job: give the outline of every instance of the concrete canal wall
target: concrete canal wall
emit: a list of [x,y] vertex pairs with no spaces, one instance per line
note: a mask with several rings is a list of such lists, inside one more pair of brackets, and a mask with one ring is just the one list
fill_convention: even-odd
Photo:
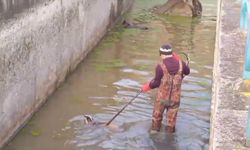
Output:
[[249,147],[246,147],[246,134],[247,118],[249,99],[241,93],[244,92],[244,82],[243,78],[246,43],[247,36],[246,31],[240,29],[240,23],[241,1],[237,0],[218,0],[218,8],[217,23],[216,40],[214,58],[212,102],[211,106],[210,139],[210,150],[243,150],[250,149]]
[[10,139],[41,105],[45,102],[47,97],[64,81],[65,77],[70,71],[74,70],[78,63],[83,60],[87,54],[100,40],[118,17],[128,10],[133,3],[133,0],[42,0],[0,0],[0,130],[0,148]]

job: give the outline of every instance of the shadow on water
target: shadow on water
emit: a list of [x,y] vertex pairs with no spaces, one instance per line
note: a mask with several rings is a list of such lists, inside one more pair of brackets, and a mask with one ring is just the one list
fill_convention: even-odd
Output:
[[[210,5],[203,5],[209,8],[206,12],[206,16],[199,19],[193,19],[182,17],[171,17],[157,16],[144,8],[149,8],[158,3],[163,3],[165,0],[137,0],[134,10],[127,15],[128,19],[143,23],[150,28],[149,30],[131,29],[124,29],[117,27],[106,36],[103,40],[77,69],[66,81],[49,99],[45,105],[32,119],[6,148],[7,149],[27,150],[32,149],[40,150],[47,149],[85,149],[97,150],[108,149],[118,149],[122,150],[126,149],[155,150],[201,150],[208,149],[209,137],[209,127],[212,73],[215,30],[216,23],[209,15],[216,10],[216,3],[206,2]],[[172,134],[166,133],[164,128],[166,123],[165,117],[163,121],[163,126],[160,132],[156,134],[152,134],[149,132],[151,124],[153,104],[157,90],[153,90],[148,93],[143,93],[116,118],[113,122],[119,128],[112,128],[100,126],[91,126],[84,124],[84,119],[83,114],[88,114],[93,115],[95,120],[105,122],[111,119],[132,97],[136,95],[142,84],[152,79],[154,75],[154,68],[159,60],[158,50],[160,45],[166,42],[170,43],[176,52],[184,52],[189,53],[191,60],[190,64],[191,68],[191,74],[185,77],[182,86],[182,91],[181,104],[177,119],[176,133]]]

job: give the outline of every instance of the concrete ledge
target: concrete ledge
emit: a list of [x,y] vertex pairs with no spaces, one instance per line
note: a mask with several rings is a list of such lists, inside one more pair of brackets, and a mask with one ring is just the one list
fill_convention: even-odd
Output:
[[246,32],[241,30],[240,29],[240,20],[241,2],[237,0],[218,0],[218,7],[216,39],[214,58],[212,101],[211,107],[210,150],[222,150],[245,149],[246,134],[247,117],[249,100],[241,92],[243,81],[244,60],[246,41]]
[[88,53],[102,38],[111,26],[122,14],[128,10],[133,3],[133,0],[50,0],[27,10],[19,14],[1,26],[0,31],[0,111],[0,149],[18,130],[33,113],[45,102],[47,97],[63,82],[66,76],[70,71],[74,70],[78,63],[83,60]]

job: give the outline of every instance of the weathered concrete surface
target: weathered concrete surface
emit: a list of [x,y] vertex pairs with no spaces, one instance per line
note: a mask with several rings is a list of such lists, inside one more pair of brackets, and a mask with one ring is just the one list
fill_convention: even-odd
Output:
[[0,0],[0,20],[7,19],[13,17],[14,17],[15,14],[19,13],[28,8],[30,8],[36,4],[37,4],[43,1],[44,2],[49,0]]
[[[128,10],[133,3],[133,0],[49,0],[36,5],[9,19],[5,23],[1,25],[0,32],[0,122],[0,149],[9,139],[24,123],[45,101],[48,96],[64,81],[65,77],[70,71],[74,70],[77,65],[98,42],[105,34],[107,30],[121,14]],[[14,0],[0,0],[5,2]],[[8,7],[5,7],[7,12]]]
[[247,121],[247,112],[249,100],[250,99],[241,94],[243,85],[243,75],[244,59],[246,40],[246,32],[240,29],[240,16],[241,2],[238,0],[218,0],[217,30],[214,63],[213,86],[213,90],[211,110],[211,121],[210,144],[210,150],[217,150],[250,149],[245,147],[245,136]]

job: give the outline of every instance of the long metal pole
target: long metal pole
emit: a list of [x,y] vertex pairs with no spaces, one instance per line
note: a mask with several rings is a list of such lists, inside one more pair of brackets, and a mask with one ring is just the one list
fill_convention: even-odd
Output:
[[132,103],[132,101],[136,99],[142,92],[142,90],[140,90],[137,94],[137,95],[132,98],[119,112],[109,121],[106,123],[106,127],[107,126],[120,114],[128,105]]
[[185,52],[181,52],[178,54],[182,54],[186,57],[187,61],[187,65],[189,65],[190,59],[188,55],[189,54],[183,53]]

